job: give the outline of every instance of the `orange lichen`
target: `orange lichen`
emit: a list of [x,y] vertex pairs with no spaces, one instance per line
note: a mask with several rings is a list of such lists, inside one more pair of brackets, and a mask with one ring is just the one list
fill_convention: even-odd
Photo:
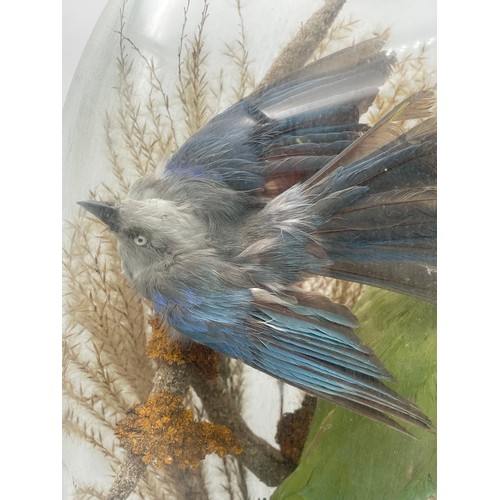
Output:
[[143,461],[147,464],[151,463],[158,467],[170,464],[174,464],[182,468],[195,468],[207,454],[214,453],[222,457],[231,454],[239,454],[242,450],[230,429],[224,426],[207,422],[194,420],[192,411],[185,409],[182,398],[166,392],[151,395],[145,404],[135,406],[124,419],[120,421],[115,432],[121,443],[125,448],[134,453],[142,456]]
[[308,433],[310,424],[316,407],[316,398],[309,396],[305,396],[302,406],[292,413],[287,413],[283,414],[278,424],[276,436],[276,440],[280,447],[283,457],[286,458],[296,464],[298,464]]
[[181,342],[173,340],[169,337],[167,329],[163,323],[158,317],[150,321],[153,333],[147,347],[147,352],[148,356],[154,359],[160,359],[171,365],[180,365],[188,363],[194,364],[198,369],[202,371],[204,377],[211,379],[215,379],[219,374],[219,361],[218,354],[214,351],[200,344],[189,342]]

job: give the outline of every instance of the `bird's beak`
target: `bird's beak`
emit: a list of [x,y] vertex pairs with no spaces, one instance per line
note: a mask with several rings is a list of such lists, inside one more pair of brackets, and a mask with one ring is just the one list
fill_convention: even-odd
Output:
[[119,226],[119,208],[115,204],[110,202],[90,201],[82,201],[77,203],[91,213],[97,217],[103,222],[108,225],[111,231],[117,231]]

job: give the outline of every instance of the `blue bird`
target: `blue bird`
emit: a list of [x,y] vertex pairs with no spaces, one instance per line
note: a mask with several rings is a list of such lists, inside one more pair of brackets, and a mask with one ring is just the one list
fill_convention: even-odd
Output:
[[363,345],[354,332],[358,322],[349,309],[324,297],[301,290],[297,285],[305,276],[320,275],[372,285],[432,301],[436,298],[436,127],[433,118],[388,141],[387,129],[396,118],[430,97],[425,92],[409,98],[372,128],[360,123],[360,116],[369,108],[390,73],[394,59],[370,40],[322,59],[246,97],[197,131],[168,161],[160,177],[148,176],[136,181],[127,199],[119,203],[86,201],[79,204],[106,223],[118,239],[123,270],[138,292],[153,303],[156,312],[182,335],[232,357],[303,390],[406,432],[399,420],[432,430],[432,423],[415,404],[403,398],[385,384],[393,378],[368,346]]

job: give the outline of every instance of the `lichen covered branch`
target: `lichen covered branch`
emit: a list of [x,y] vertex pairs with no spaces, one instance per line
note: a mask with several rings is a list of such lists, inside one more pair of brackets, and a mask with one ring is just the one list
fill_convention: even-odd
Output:
[[[252,432],[242,418],[237,407],[227,391],[227,387],[218,371],[219,356],[213,351],[195,344],[186,345],[170,340],[167,331],[157,319],[152,324],[154,333],[149,345],[149,355],[157,359],[158,365],[151,393],[146,403],[135,406],[117,426],[116,434],[122,444],[128,451],[127,458],[118,472],[107,498],[113,500],[126,498],[134,490],[146,469],[145,465],[151,463],[158,467],[171,465],[176,468],[196,468],[207,454],[215,453],[222,457],[229,453],[238,455],[243,464],[268,485],[277,486],[295,469],[295,464],[281,456],[280,451]],[[194,420],[192,411],[184,408],[183,399],[191,386],[200,398],[210,422]]]

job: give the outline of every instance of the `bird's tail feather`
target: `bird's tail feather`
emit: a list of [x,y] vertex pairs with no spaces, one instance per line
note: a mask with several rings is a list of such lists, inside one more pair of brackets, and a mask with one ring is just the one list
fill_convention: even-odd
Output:
[[[350,165],[338,168],[305,191],[316,200],[313,204],[318,210],[321,222],[317,228],[317,235],[331,260],[327,266],[324,273],[332,277],[359,282],[408,294],[430,301],[435,300],[436,294],[436,133],[428,124],[395,139],[387,145]],[[344,192],[347,199],[356,188],[358,193],[355,200],[348,203],[338,203]]]

